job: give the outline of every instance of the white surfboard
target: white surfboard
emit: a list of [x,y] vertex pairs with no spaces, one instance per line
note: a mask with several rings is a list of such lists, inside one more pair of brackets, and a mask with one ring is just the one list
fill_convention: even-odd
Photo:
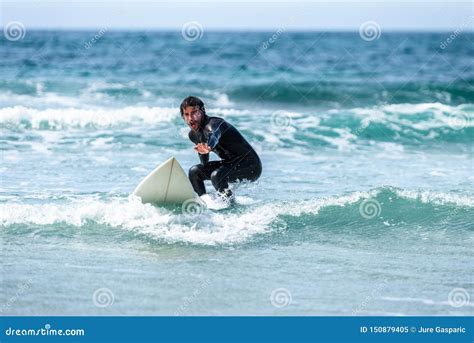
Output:
[[189,180],[179,163],[174,157],[173,156],[155,169],[141,181],[134,191],[133,194],[141,198],[143,203],[165,204],[174,203],[182,203],[189,199],[197,197]]

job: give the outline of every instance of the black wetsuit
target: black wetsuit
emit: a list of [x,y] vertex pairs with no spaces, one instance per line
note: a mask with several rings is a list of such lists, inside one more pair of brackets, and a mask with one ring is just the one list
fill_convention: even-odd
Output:
[[189,137],[194,144],[203,143],[207,144],[222,160],[218,161],[209,161],[209,154],[199,154],[201,163],[190,168],[189,173],[189,178],[194,189],[199,196],[206,193],[204,180],[211,180],[213,185],[218,192],[227,196],[231,196],[232,192],[228,189],[228,183],[246,179],[250,181],[254,181],[258,179],[262,171],[262,167],[260,159],[256,152],[240,133],[237,129],[223,119],[216,117],[211,117],[204,115],[199,131],[190,130]]

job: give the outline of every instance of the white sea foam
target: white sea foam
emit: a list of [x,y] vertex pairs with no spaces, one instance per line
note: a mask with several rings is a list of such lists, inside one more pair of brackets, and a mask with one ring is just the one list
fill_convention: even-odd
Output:
[[[149,236],[151,238],[171,243],[182,242],[205,245],[234,244],[247,241],[253,236],[284,228],[279,226],[278,217],[282,215],[297,216],[304,214],[318,214],[321,209],[330,206],[346,206],[364,199],[375,197],[386,188],[357,192],[346,195],[289,202],[254,203],[250,198],[236,198],[239,204],[253,204],[240,211],[215,211],[207,209],[201,214],[189,215],[163,208],[154,207],[148,204],[142,204],[136,197],[122,198],[115,198],[105,201],[96,198],[69,200],[65,202],[48,202],[40,204],[28,204],[12,201],[0,205],[0,225],[7,227],[17,224],[35,225],[44,225],[63,224],[80,227],[86,226],[91,223],[120,228]],[[433,202],[443,204],[451,203],[474,207],[474,198],[450,194],[405,191],[388,189],[403,198],[415,198],[425,202]]]
[[176,118],[177,112],[175,108],[146,107],[127,107],[119,109],[81,109],[77,108],[53,109],[37,109],[21,106],[14,106],[0,109],[0,123],[5,126],[10,127],[27,127],[31,126],[34,129],[40,129],[44,128],[53,129],[76,128],[97,127],[107,127],[134,122],[137,124],[153,124],[159,122],[168,122]]
[[[223,116],[248,135],[253,144],[260,143],[263,150],[271,150],[283,147],[304,153],[318,145],[328,145],[343,151],[351,151],[367,144],[380,146],[380,156],[387,156],[392,159],[401,158],[404,152],[403,143],[412,140],[417,143],[424,140],[433,141],[440,139],[447,133],[453,134],[456,130],[472,127],[474,122],[473,117],[474,109],[473,105],[450,106],[437,103],[429,104],[408,104],[388,105],[369,108],[340,109],[317,113],[311,112],[306,113],[283,111],[255,110],[216,107],[208,109],[208,115]],[[103,107],[95,108],[70,107],[61,109],[55,108],[40,109],[21,106],[0,108],[0,127],[13,130],[22,129],[38,130],[42,132],[57,130],[66,132],[71,129],[84,129],[89,130],[115,128],[132,128],[174,122],[179,116],[179,110],[174,107],[161,107],[131,106],[117,109]],[[182,125],[179,130],[180,136],[187,139],[188,129]],[[381,131],[368,131],[364,134],[374,123]],[[392,145],[383,141],[388,138],[392,140]],[[47,154],[49,148],[37,151]],[[461,134],[461,141],[468,139]],[[281,115],[275,117],[275,112]]]
[[[409,127],[418,130],[425,131],[445,127],[455,128],[458,126],[462,128],[474,126],[474,106],[471,104],[466,104],[455,106],[451,106],[439,103],[422,103],[418,104],[396,104],[373,107],[374,108],[356,108],[349,111],[361,118],[373,123],[382,123],[395,131],[401,131],[403,127]],[[419,116],[423,115],[426,117],[420,120]]]
[[[452,308],[453,307],[452,302],[447,301],[445,300],[441,301],[437,301],[432,299],[421,298],[407,297],[393,297],[385,296],[380,298],[383,300],[395,302],[414,303],[416,303],[424,305],[435,306],[447,306]],[[474,307],[474,303],[468,302],[462,306],[465,306]]]
[[33,106],[36,108],[42,108],[62,106],[77,107],[82,105],[82,99],[78,97],[73,97],[61,95],[55,93],[49,92],[43,92],[43,89],[41,85],[36,85],[36,91],[41,93],[33,95],[17,94],[9,92],[4,92],[0,93],[0,103],[3,106],[13,106],[17,104],[29,104],[29,106]]
[[[358,192],[347,196],[324,199],[317,199],[290,203],[280,202],[261,204],[256,204],[239,213],[214,211],[207,209],[201,214],[194,216],[174,212],[170,210],[143,204],[135,197],[123,198],[115,198],[108,201],[93,199],[74,200],[60,203],[28,204],[9,202],[0,205],[0,224],[6,227],[17,224],[30,224],[43,225],[64,224],[80,227],[85,226],[92,222],[113,227],[118,227],[140,233],[156,239],[168,242],[183,242],[207,245],[243,243],[253,236],[274,230],[272,224],[279,215],[299,216],[303,213],[317,213],[323,206],[341,206],[358,201],[362,197],[366,197],[370,193]],[[237,197],[237,203],[249,205],[254,202],[251,198]]]
[[[103,107],[97,108],[84,108],[78,107],[56,108],[45,108],[45,109],[20,106],[7,107],[0,108],[0,124],[7,128],[19,128],[48,129],[53,130],[73,128],[105,128],[119,125],[132,126],[137,126],[145,124],[153,124],[161,122],[169,122],[179,117],[179,109],[172,107],[164,107],[130,106],[116,109]],[[227,108],[214,108],[208,111],[208,115],[224,116],[222,117],[249,115],[250,111]]]
[[404,190],[396,189],[395,191],[398,196],[403,198],[414,199],[421,201],[423,203],[432,203],[436,204],[443,205],[453,204],[457,206],[470,207],[474,207],[474,199],[472,196],[455,194],[453,193],[445,193],[429,191],[420,191]]
[[138,199],[131,198],[127,199],[112,199],[106,202],[97,200],[78,200],[66,203],[27,204],[17,203],[0,204],[0,222],[3,227],[18,224],[30,224],[43,225],[64,224],[79,227],[85,226],[92,222],[101,225],[116,227],[146,235],[152,238],[169,242],[183,242],[208,245],[223,244],[231,244],[241,242],[256,234],[267,232],[270,228],[270,224],[277,214],[271,211],[257,208],[242,214],[225,214],[208,210],[201,214],[196,216],[178,213],[165,209],[142,204]]

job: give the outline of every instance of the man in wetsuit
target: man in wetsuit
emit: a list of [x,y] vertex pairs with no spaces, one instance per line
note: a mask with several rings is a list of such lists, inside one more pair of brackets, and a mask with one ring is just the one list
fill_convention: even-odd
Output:
[[[189,96],[182,101],[180,108],[181,116],[191,129],[189,133],[189,138],[195,145],[194,149],[198,152],[201,163],[189,168],[189,179],[196,193],[200,196],[206,193],[204,180],[210,180],[224,201],[231,203],[234,199],[233,193],[229,188],[229,183],[245,179],[251,181],[257,180],[261,174],[262,168],[260,158],[252,147],[245,139],[238,130],[222,118],[207,116],[204,104],[198,97]],[[217,154],[222,159],[219,161],[209,161],[209,155],[211,151]]]

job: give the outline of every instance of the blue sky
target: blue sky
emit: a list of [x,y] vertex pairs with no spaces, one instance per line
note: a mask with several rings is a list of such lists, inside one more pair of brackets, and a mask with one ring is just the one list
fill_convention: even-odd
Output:
[[2,27],[11,21],[20,21],[26,28],[87,29],[107,28],[112,29],[180,29],[185,22],[198,21],[205,30],[274,30],[282,27],[286,30],[357,30],[361,24],[367,21],[376,21],[383,30],[451,31],[462,26],[466,30],[473,30],[474,18],[473,2],[425,1],[298,1],[294,2],[282,1],[181,1],[168,2],[162,1],[82,1],[2,0],[0,22]]

